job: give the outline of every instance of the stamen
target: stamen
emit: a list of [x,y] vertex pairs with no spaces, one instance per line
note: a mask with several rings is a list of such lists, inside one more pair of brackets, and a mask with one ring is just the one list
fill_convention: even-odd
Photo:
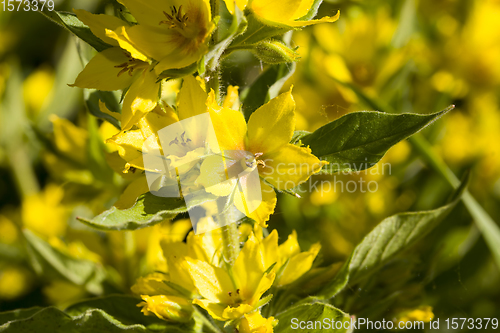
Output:
[[119,65],[113,66],[116,68],[123,68],[118,72],[117,76],[120,77],[123,73],[128,72],[129,75],[132,76],[134,71],[138,68],[143,67],[144,63],[143,61],[131,58],[130,60]]
[[179,29],[183,29],[186,27],[186,23],[188,19],[188,18],[187,14],[182,15],[182,4],[178,9],[174,6],[172,6],[171,10],[171,14],[166,13],[168,12],[163,11],[163,13],[167,19],[168,20],[161,21],[160,20],[159,25],[165,24],[169,26],[169,28],[173,29],[177,28]]

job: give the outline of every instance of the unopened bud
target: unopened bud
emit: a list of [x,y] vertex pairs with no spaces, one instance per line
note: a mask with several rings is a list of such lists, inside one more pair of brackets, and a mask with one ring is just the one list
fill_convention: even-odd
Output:
[[282,63],[295,62],[299,60],[300,56],[295,50],[290,48],[281,42],[274,40],[264,41],[258,43],[253,50],[253,52],[257,58],[266,63],[271,64],[278,64]]

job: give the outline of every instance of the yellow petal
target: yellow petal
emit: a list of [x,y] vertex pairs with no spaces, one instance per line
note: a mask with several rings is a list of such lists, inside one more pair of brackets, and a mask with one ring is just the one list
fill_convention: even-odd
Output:
[[170,107],[166,107],[166,111],[163,111],[160,106],[156,106],[154,110],[146,114],[139,122],[138,127],[142,132],[144,137],[147,138],[154,134],[157,134],[158,131],[180,120],[175,113]]
[[279,259],[278,242],[278,234],[276,230],[273,230],[266,238],[262,240],[263,253],[264,257],[264,261],[265,265],[264,266],[266,270],[275,263],[278,263]]
[[278,250],[281,263],[283,263],[290,258],[295,255],[299,253],[300,253],[300,247],[297,240],[297,234],[295,230],[293,230],[291,234],[288,236],[287,241],[286,241],[280,245],[279,244]]
[[319,243],[314,243],[311,247],[309,251],[297,254],[290,258],[284,269],[278,282],[278,286],[283,286],[291,283],[295,281],[311,269],[313,263],[321,247]]
[[226,307],[226,306],[219,303],[204,299],[194,299],[192,303],[198,305],[207,311],[210,315],[213,318],[220,321],[225,321],[229,319],[224,317],[224,311]]
[[179,36],[174,29],[169,29],[158,25],[153,28],[153,27],[142,25],[135,25],[119,32],[115,30],[118,34],[120,34],[140,53],[158,61],[171,54],[179,54],[179,49],[175,47],[175,43],[179,38]]
[[312,0],[285,0],[277,1],[257,0],[253,0],[250,5],[251,9],[256,15],[258,17],[273,22],[281,22],[296,19],[307,14],[308,10],[314,1]]
[[221,256],[222,246],[221,232],[220,228],[212,231],[201,234],[196,235],[191,231],[187,238],[187,242],[189,250],[188,256],[194,259],[198,259],[212,264],[217,265]]
[[226,304],[230,304],[232,300],[228,294],[229,291],[234,291],[234,287],[230,277],[224,269],[210,265],[209,263],[199,260],[192,259],[187,256],[186,261],[189,272],[199,293],[205,298],[213,302],[217,302]]
[[232,179],[228,180],[225,171],[224,157],[216,155],[212,155],[204,159],[200,169],[200,174],[195,183],[204,187],[207,192],[221,197],[230,195],[235,189],[236,184],[236,180]]
[[142,194],[149,192],[149,189],[146,177],[140,177],[129,184],[121,195],[118,201],[113,205],[119,209],[126,209],[132,207],[135,203],[138,197]]
[[110,143],[115,144],[121,157],[128,162],[136,159],[142,156],[142,147],[145,140],[140,130],[132,130],[124,132],[122,131],[107,141]]
[[[248,217],[254,220],[258,224],[262,227],[267,227],[266,223],[269,219],[275,208],[277,200],[276,195],[273,189],[262,181],[260,183],[262,194],[262,201],[258,208],[251,213]],[[245,208],[239,205],[240,201],[235,201],[236,206],[241,212],[245,212]]]
[[148,61],[148,57],[134,46],[134,43],[130,39],[128,35],[126,27],[120,26],[114,30],[106,29],[106,36],[114,40],[116,40],[121,48],[129,52],[132,58],[146,62]]
[[133,126],[148,112],[152,110],[156,107],[159,96],[160,83],[156,83],[156,76],[154,72],[146,68],[139,78],[137,78],[127,92],[123,103],[122,112],[122,131],[128,130]]
[[229,108],[234,110],[238,110],[239,108],[239,91],[238,93],[239,87],[237,86],[233,86],[229,85],[227,89],[227,94],[224,99],[223,106],[225,108]]
[[115,16],[100,14],[93,14],[81,9],[73,9],[73,12],[77,15],[78,19],[91,28],[92,33],[102,40],[106,43],[114,46],[118,46],[118,42],[111,38],[106,35],[106,29],[114,30],[122,26],[128,26],[128,23],[120,19]]
[[278,96],[256,110],[250,117],[248,124],[248,149],[253,153],[265,153],[274,151],[287,144],[291,140],[295,126],[295,120],[294,111],[296,106],[290,91],[289,91]]
[[241,319],[237,325],[238,333],[272,333],[274,324],[274,317],[265,318],[261,315],[259,311],[254,312],[243,315],[245,317]]
[[119,47],[114,47],[105,50],[95,55],[89,62],[81,73],[77,77],[74,84],[70,85],[82,88],[96,89],[106,91],[120,90],[129,87],[134,78],[127,73],[125,73],[118,75],[122,68],[117,68],[116,66],[126,62],[130,59],[128,57]]
[[190,301],[184,298],[176,296],[158,295],[154,296],[142,296],[143,302],[138,305],[143,307],[141,311],[148,315],[153,314],[164,320],[168,320],[184,322],[188,322],[191,318],[193,309]]
[[208,108],[219,146],[222,151],[227,150],[245,150],[245,135],[247,131],[247,126],[244,118],[241,112],[227,108],[222,108],[217,105],[216,106],[214,92],[212,90],[207,101]]
[[263,248],[261,244],[253,234],[251,234],[238,256],[232,268],[233,275],[237,286],[239,289],[239,294],[242,299],[247,300],[252,300],[257,292],[262,279],[264,278],[264,273],[267,268],[266,267]]
[[167,260],[168,269],[169,277],[169,281],[179,286],[192,293],[196,293],[196,288],[190,275],[186,261],[185,255],[187,254],[188,250],[186,243],[182,242],[178,242],[162,241],[161,245],[164,255]]
[[261,157],[265,162],[266,166],[261,171],[261,176],[276,188],[281,190],[286,189],[291,189],[306,181],[311,175],[320,171],[322,167],[326,162],[320,160],[315,156],[311,154],[309,148],[300,147],[290,144],[286,144],[278,150],[265,154]]
[[228,10],[231,14],[235,14],[234,13],[235,4],[242,12],[246,8],[248,1],[249,0],[224,0],[225,3]]
[[131,13],[138,22],[140,24],[148,25],[157,27],[160,21],[165,20],[165,16],[163,15],[163,11],[170,13],[171,8],[168,7],[175,5],[170,1],[166,2],[161,0],[119,0],[119,2],[129,9]]
[[237,319],[244,315],[246,313],[248,313],[254,310],[254,306],[248,304],[242,303],[235,307],[231,306],[227,306],[224,310],[223,313],[223,317],[228,319],[225,320],[232,320]]
[[74,125],[73,123],[66,119],[57,117],[56,115],[52,115],[50,119],[54,127],[54,140],[57,150],[77,162],[86,163],[87,158],[86,153],[86,149],[88,137],[88,131]]
[[186,76],[184,80],[178,96],[178,107],[179,119],[182,120],[207,112],[207,108],[206,104],[207,100],[207,93],[202,89],[200,85],[194,77],[190,76]]

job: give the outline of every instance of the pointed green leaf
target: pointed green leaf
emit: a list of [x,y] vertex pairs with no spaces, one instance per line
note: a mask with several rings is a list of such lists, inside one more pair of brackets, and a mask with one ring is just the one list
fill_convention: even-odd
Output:
[[121,129],[120,123],[117,119],[112,116],[101,111],[99,105],[99,101],[104,102],[109,110],[117,113],[117,116],[119,116],[121,112],[119,101],[119,95],[117,92],[101,91],[90,89],[83,89],[84,98],[88,111],[94,116],[105,120],[114,125],[117,129]]
[[416,212],[406,212],[394,215],[385,219],[372,230],[356,247],[353,252],[351,260],[348,264],[349,266],[349,278],[350,284],[368,276],[392,259],[410,248],[432,231],[448,214],[455,206],[460,199],[468,181],[464,181],[461,186],[454,195],[453,199],[449,204],[433,210]]
[[58,11],[54,11],[44,10],[42,14],[52,21],[62,26],[90,45],[94,48],[100,52],[112,46],[104,42],[92,33],[89,27],[79,20],[75,14],[67,12]]
[[139,197],[133,207],[123,210],[113,207],[92,219],[78,217],[78,220],[92,227],[102,230],[133,230],[150,226],[162,222],[163,220],[172,218],[179,214],[187,211],[184,200],[180,198],[168,198],[158,197],[148,192]]
[[323,167],[322,173],[334,173],[342,171],[357,171],[366,169],[376,164],[384,155],[390,147],[416,133],[449,112],[454,107],[450,107],[442,111],[430,115],[412,114],[402,114],[398,115],[372,111],[368,112],[354,112],[346,115],[318,129],[314,132],[301,138],[303,144],[310,147],[313,154],[322,159],[328,161],[330,165]]
[[141,299],[136,297],[125,295],[110,295],[103,297],[95,298],[83,301],[72,305],[65,310],[66,313],[71,316],[77,316],[93,309],[100,309],[117,320],[126,325],[131,325],[138,324],[153,330],[165,330],[168,323],[155,316],[145,316],[137,305],[141,302]]
[[90,309],[80,315],[73,317],[54,307],[48,307],[39,311],[27,318],[10,321],[0,326],[0,332],[11,333],[26,333],[30,332],[45,333],[66,333],[89,332],[104,332],[108,333],[123,332],[152,332],[140,324],[126,325],[115,319],[100,309]]
[[14,310],[10,311],[2,312],[0,314],[0,324],[6,323],[11,321],[23,319],[31,317],[33,315],[43,309],[42,307],[31,307],[33,308],[19,309]]
[[61,278],[80,286],[84,286],[90,293],[99,294],[103,292],[103,288],[102,283],[106,276],[103,267],[96,263],[88,260],[74,258],[53,247],[48,243],[37,236],[30,230],[24,228],[23,233],[25,238],[30,259],[33,269],[40,275],[47,277],[52,277]]

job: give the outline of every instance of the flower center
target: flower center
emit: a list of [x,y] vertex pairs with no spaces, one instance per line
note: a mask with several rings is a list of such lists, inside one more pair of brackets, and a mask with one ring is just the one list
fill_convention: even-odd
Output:
[[113,66],[116,68],[122,68],[117,75],[118,77],[127,71],[130,76],[132,76],[134,71],[141,68],[145,68],[148,64],[143,61],[131,58],[128,61],[123,63],[119,65]]
[[178,9],[174,6],[171,7],[171,14],[166,13],[168,12],[163,11],[164,16],[165,14],[166,20],[160,21],[159,23],[160,25],[164,24],[168,25],[170,29],[175,29],[181,32],[182,31],[186,28],[187,24],[186,23],[188,19],[187,13],[183,14],[182,13],[182,4]]
[[[180,136],[176,137],[175,138],[175,139],[170,142],[169,141],[169,146],[174,145],[172,144],[179,145],[186,147],[189,143],[193,141],[189,138],[185,138],[186,132],[184,131]],[[180,137],[180,141],[179,139]]]

